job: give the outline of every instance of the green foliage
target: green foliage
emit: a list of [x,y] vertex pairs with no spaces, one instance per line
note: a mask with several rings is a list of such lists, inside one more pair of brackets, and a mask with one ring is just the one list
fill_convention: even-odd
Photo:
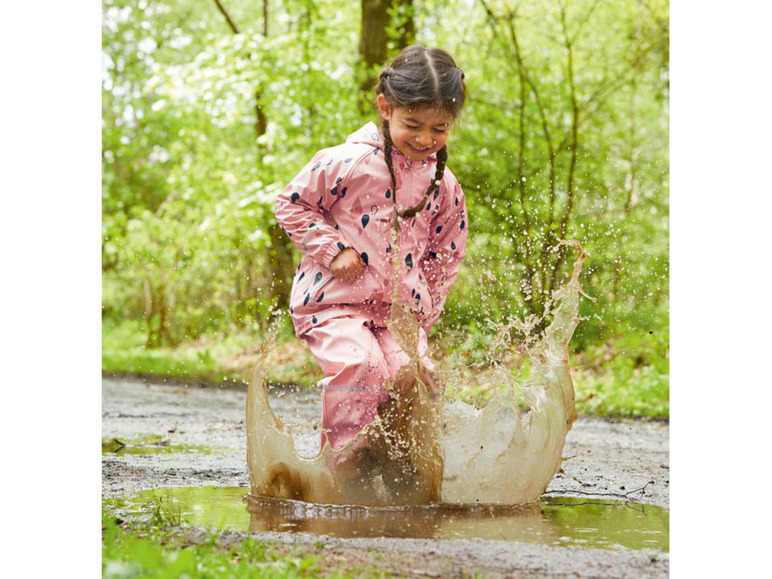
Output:
[[202,542],[187,542],[183,535],[174,534],[173,529],[182,523],[176,516],[169,516],[163,505],[157,503],[147,506],[154,514],[147,522],[119,522],[109,507],[103,510],[102,576],[111,579],[124,579],[150,577],[177,579],[182,577],[215,579],[236,577],[255,578],[296,578],[314,576],[318,560],[299,551],[286,555],[277,554],[265,544],[246,537],[240,544],[229,547],[219,545],[215,534]]
[[181,525],[183,521],[179,506],[175,506],[171,501],[166,501],[160,498],[150,502],[148,506],[151,511],[151,515],[150,524],[157,527],[173,526],[177,526]]
[[[300,256],[276,225],[272,208],[275,196],[318,149],[338,143],[366,120],[358,105],[374,96],[359,93],[358,53],[360,14],[341,0],[270,2],[267,22],[258,3],[230,2],[226,7],[239,32],[235,33],[213,2],[170,0],[104,0],[103,49],[103,317],[111,329],[128,320],[142,329],[142,357],[137,343],[127,357],[159,372],[211,371],[208,360],[163,367],[152,351],[170,357],[171,348],[187,348],[204,338],[263,335],[272,311],[285,308],[291,277]],[[624,363],[611,369],[596,363],[610,347],[617,357],[632,357],[633,373],[651,365],[658,385],[645,391],[666,392],[667,372],[659,368],[667,356],[668,258],[668,6],[664,0],[603,3],[592,0],[441,2],[415,0],[412,11],[417,42],[448,48],[465,71],[469,101],[449,140],[449,165],[466,191],[471,234],[465,260],[436,333],[467,332],[472,343],[485,340],[476,334],[491,321],[542,311],[546,298],[564,279],[572,260],[554,249],[561,238],[580,240],[589,256],[582,277],[584,291],[598,301],[582,304],[585,317],[572,344],[597,371],[628,380]],[[631,342],[631,335],[651,331],[660,341],[655,349]],[[389,34],[395,51],[399,25],[410,13],[397,6]],[[111,368],[122,365],[118,344],[106,357]]]
[[103,324],[102,368],[104,372],[115,372],[145,375],[187,377],[220,381],[233,379],[217,365],[208,346],[198,347],[158,348],[152,349],[145,346],[141,324],[136,321],[128,320],[116,325]]
[[582,374],[575,378],[578,411],[584,415],[648,417],[669,417],[669,373],[660,371],[656,366],[646,366],[639,369],[632,368],[629,362],[621,362],[605,374],[586,376]]
[[[214,332],[202,335],[196,340],[171,347],[147,348],[142,321],[126,320],[116,323],[105,319],[102,325],[102,371],[109,374],[134,374],[144,376],[178,378],[223,383],[244,383],[249,381],[257,356],[255,345],[263,340],[264,334],[247,329],[226,334]],[[309,351],[294,338],[290,323],[286,317],[280,319],[277,327],[279,346],[270,353],[266,364],[268,369],[266,377],[269,383],[296,383],[306,386],[315,383],[321,376],[317,365]]]

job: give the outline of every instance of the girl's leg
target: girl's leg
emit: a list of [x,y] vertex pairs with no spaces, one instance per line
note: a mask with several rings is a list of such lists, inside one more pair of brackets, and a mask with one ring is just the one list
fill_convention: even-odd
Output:
[[[379,411],[391,447],[390,458],[381,465],[382,480],[393,501],[402,502],[437,500],[437,477],[441,477],[441,458],[436,463],[426,459],[435,454],[436,448],[431,446],[431,441],[412,429],[416,424],[425,423],[426,415],[416,413],[415,398],[416,378],[420,378],[427,387],[430,398],[439,401],[444,389],[440,381],[436,379],[434,367],[428,355],[428,339],[423,329],[419,329],[417,348],[419,357],[418,372],[416,377],[416,366],[399,346],[388,328],[377,328],[374,332],[389,365],[390,374],[394,377],[394,388],[398,393],[395,398],[380,406]],[[423,459],[414,455],[417,448]]]
[[348,316],[328,320],[315,327],[303,336],[325,375],[320,384],[322,391],[322,442],[326,434],[332,448],[337,449],[351,441],[355,435],[375,418],[379,404],[389,399],[388,392],[381,387],[391,376],[390,367],[378,341],[369,327],[369,319],[356,316]]
[[[378,327],[373,330],[388,366],[390,379],[396,376],[400,368],[411,363],[410,358],[398,345],[387,327]],[[420,364],[419,371],[421,379],[426,385],[430,395],[438,396],[443,393],[445,387],[436,379],[434,366],[428,355],[428,340],[425,331],[420,327],[419,332],[418,351],[420,358]],[[400,377],[402,384],[395,384],[396,390],[404,392],[410,390],[414,383],[414,377],[409,374]]]

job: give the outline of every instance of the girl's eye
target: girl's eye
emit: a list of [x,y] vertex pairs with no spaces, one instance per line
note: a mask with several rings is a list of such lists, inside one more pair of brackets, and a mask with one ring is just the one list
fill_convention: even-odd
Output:
[[405,126],[410,130],[414,130],[418,129],[418,126],[416,125],[409,125],[409,124]]

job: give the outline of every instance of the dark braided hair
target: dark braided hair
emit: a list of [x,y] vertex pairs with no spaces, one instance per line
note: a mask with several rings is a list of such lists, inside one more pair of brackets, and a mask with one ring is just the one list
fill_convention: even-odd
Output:
[[[377,96],[382,94],[391,107],[428,107],[440,109],[454,118],[461,112],[465,98],[464,71],[457,67],[451,54],[439,48],[427,48],[420,45],[412,45],[403,49],[390,65],[382,70],[376,90]],[[406,219],[414,217],[422,208],[432,192],[438,189],[442,180],[448,155],[446,145],[436,153],[437,165],[434,177],[421,201],[411,209],[398,213],[399,217]],[[391,177],[394,203],[396,208],[396,179],[393,167],[392,154],[393,145],[387,120],[382,120],[382,127],[384,138],[384,155]]]

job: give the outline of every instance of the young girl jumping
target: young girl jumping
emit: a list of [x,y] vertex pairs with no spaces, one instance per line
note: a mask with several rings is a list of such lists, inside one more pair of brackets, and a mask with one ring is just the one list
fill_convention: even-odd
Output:
[[296,334],[306,342],[325,375],[319,385],[322,391],[322,437],[335,449],[342,447],[377,416],[379,405],[389,400],[389,391],[382,387],[411,359],[399,348],[387,327],[394,295],[409,308],[421,325],[419,347],[426,373],[420,377],[435,394],[443,388],[433,379],[426,335],[440,314],[466,249],[467,221],[464,196],[457,180],[446,167],[448,134],[465,101],[464,73],[445,50],[416,45],[405,48],[381,73],[376,92],[381,123],[380,130],[372,121],[349,136],[343,144],[319,151],[278,197],[274,210],[279,224],[304,255],[293,281],[290,310]]

